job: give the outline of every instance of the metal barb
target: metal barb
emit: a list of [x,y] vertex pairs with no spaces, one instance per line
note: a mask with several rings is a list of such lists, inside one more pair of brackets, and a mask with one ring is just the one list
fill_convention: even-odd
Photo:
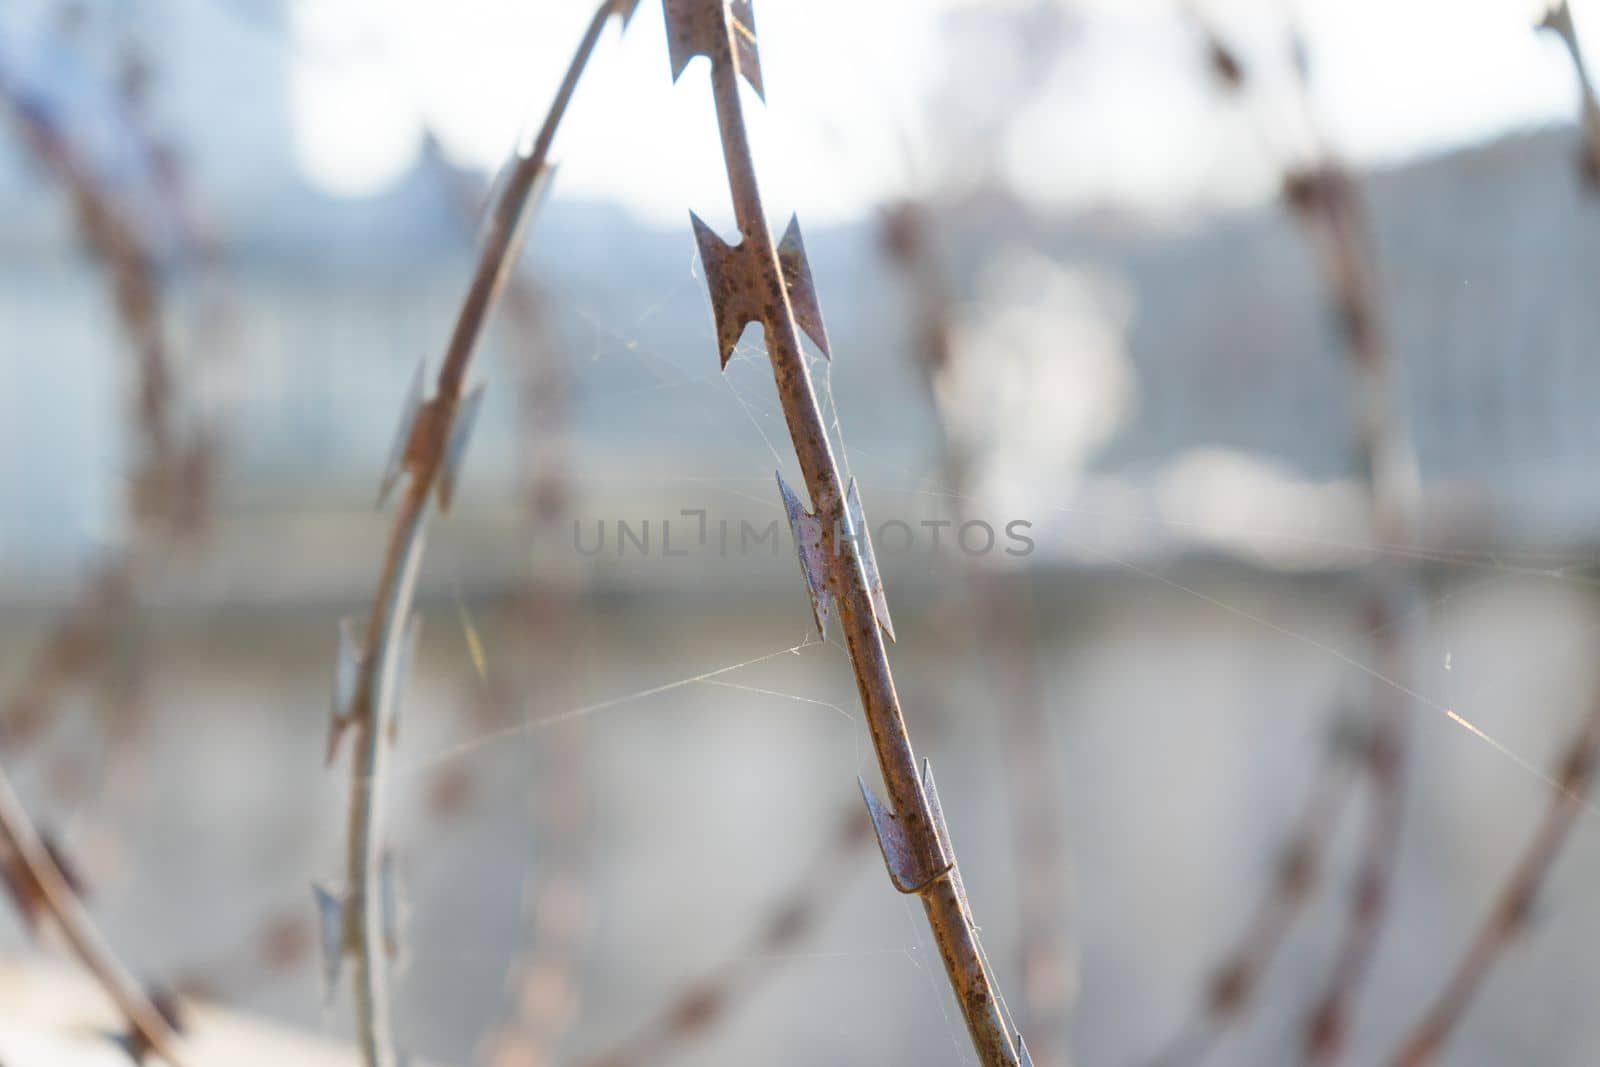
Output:
[[[936,790],[931,767],[931,761],[925,758],[922,765],[923,769],[922,779],[931,819],[941,852],[946,857],[952,857],[948,862],[948,869],[954,873],[954,851],[941,803]],[[954,880],[958,894],[965,909],[967,903],[964,886],[958,875]]]
[[518,253],[534,195],[549,175],[548,154],[581,75],[611,15],[630,16],[634,3],[629,0],[600,0],[533,143],[519,147],[491,206],[479,255],[439,369],[432,397],[424,402],[420,368],[413,383],[381,486],[380,503],[404,472],[412,476],[392,524],[362,644],[365,650],[347,720],[355,734],[347,819],[346,852],[347,905],[342,906],[353,964],[356,1036],[366,1067],[394,1067],[398,1056],[393,1042],[380,865],[383,861],[383,798],[387,777],[387,742],[403,671],[404,645],[431,498],[437,495],[441,510],[450,504],[458,467],[478,403],[477,394],[463,395],[473,356]]
[[319,929],[319,943],[322,957],[325,1003],[332,1003],[342,972],[344,959],[350,948],[349,927],[346,905],[348,894],[338,894],[320,884],[312,886],[318,913]]
[[948,851],[941,848],[939,864],[929,866],[912,846],[903,821],[897,815],[886,808],[863,778],[858,775],[858,782],[872,822],[889,875],[896,889],[907,895],[919,895],[937,879],[952,869]]
[[875,616],[881,630],[890,643],[896,643],[896,638],[887,603],[886,591],[880,573],[871,538],[870,527],[865,517],[856,481],[851,478],[846,495],[846,516],[873,602]]
[[362,628],[355,618],[347,617],[341,620],[335,675],[334,690],[325,760],[325,765],[333,765],[343,736],[353,720],[354,707],[367,654],[361,633]]
[[725,6],[723,0],[664,0],[665,19],[673,82],[677,81],[691,59],[704,55],[716,65],[725,57],[733,57],[729,44],[731,23],[737,43],[735,66],[758,96],[765,101],[751,0],[734,0]]
[[[769,335],[784,325],[771,274],[772,257],[768,250],[746,240],[730,246],[692,210],[690,214],[712,302],[718,337],[722,368],[726,367],[748,323],[760,323]],[[829,343],[797,220],[793,218],[778,249],[778,267],[796,322],[826,358],[831,358]]]
[[721,367],[725,369],[747,325],[752,322],[765,322],[770,281],[767,275],[767,260],[760,250],[743,241],[736,245],[728,245],[692,210],[690,216],[708,286],[711,292],[720,352]]
[[401,417],[380,484],[378,506],[383,504],[401,475],[406,469],[406,463],[415,426],[423,401],[425,363],[419,362],[402,407]]
[[1568,0],[1560,0],[1550,6],[1536,27],[1555,33],[1562,41],[1574,66],[1580,95],[1580,112],[1584,138],[1583,150],[1580,156],[1580,174],[1592,186],[1600,182],[1600,103],[1596,99],[1595,90],[1580,44],[1574,18]]
[[1536,25],[1538,29],[1552,31],[1571,44],[1575,43],[1575,26],[1567,0],[1560,0],[1550,5]]
[[826,641],[828,624],[836,610],[836,599],[830,584],[830,558],[823,540],[823,524],[820,518],[806,511],[797,496],[778,472],[776,476],[794,539],[802,571],[810,596],[815,621],[821,638]]
[[795,317],[802,331],[814,342],[825,358],[831,359],[831,352],[826,331],[797,217],[793,215],[778,246],[778,259]]
[[638,7],[639,0],[615,0],[610,11],[619,18],[623,31],[627,28]]

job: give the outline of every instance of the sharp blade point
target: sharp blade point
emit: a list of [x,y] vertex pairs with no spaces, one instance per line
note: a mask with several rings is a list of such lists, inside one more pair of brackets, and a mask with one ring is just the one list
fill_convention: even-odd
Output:
[[[705,56],[713,63],[732,59],[739,72],[764,103],[764,90],[751,0],[663,0],[663,4],[672,76],[675,83],[694,56]],[[735,49],[734,53],[729,53],[730,37]]]
[[777,250],[780,266],[796,322],[826,358],[831,359],[831,350],[797,216],[792,216]]
[[388,461],[380,485],[378,504],[381,506],[405,469],[408,451],[417,414],[422,405],[425,364],[419,361],[403,407],[401,419],[391,449]]
[[902,824],[898,817],[884,806],[864,779],[858,776],[858,782],[880,845],[880,849],[892,883],[898,891],[907,894],[918,894],[938,873],[924,870],[911,848]]
[[887,603],[886,592],[876,558],[869,526],[865,516],[856,481],[853,477],[849,483],[846,495],[846,516],[851,526],[858,548],[857,552],[862,566],[873,605],[875,617],[881,630],[890,643],[895,643],[896,638]]
[[346,898],[320,885],[313,885],[313,892],[318,910],[319,930],[319,942],[322,954],[325,1001],[331,1002],[335,994],[342,969],[347,943]]
[[626,30],[637,9],[639,0],[617,0],[612,9],[612,13],[619,18],[622,29]]
[[[728,7],[728,17],[732,19],[731,27],[736,45],[738,69],[759,98],[765,103],[764,90],[752,0],[732,0]],[[714,0],[720,8],[722,0]]]
[[691,210],[691,220],[713,308],[721,365],[725,369],[747,324],[752,321],[761,321],[762,307],[753,282],[757,275],[751,275],[746,243],[731,246]]
[[803,575],[812,604],[814,617],[821,638],[826,641],[828,624],[835,608],[835,597],[829,585],[829,562],[823,538],[823,525],[820,519],[807,512],[797,496],[778,472],[777,478],[786,513],[789,521]]
[[341,619],[327,750],[325,760],[330,766],[336,757],[343,734],[353,720],[354,704],[358,691],[366,654],[363,644],[364,640],[358,621],[352,617]]

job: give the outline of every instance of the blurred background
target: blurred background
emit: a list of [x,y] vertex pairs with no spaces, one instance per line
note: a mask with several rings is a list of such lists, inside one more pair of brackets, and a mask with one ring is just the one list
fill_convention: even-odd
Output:
[[[1345,1061],[1383,1064],[1448,978],[1556,792],[1551,777],[1595,699],[1600,361],[1600,215],[1573,58],[1542,4],[1491,0],[875,0],[761,0],[756,11],[767,105],[747,109],[769,212],[801,218],[834,355],[815,372],[841,461],[862,485],[899,635],[892,657],[913,740],[932,760],[991,962],[1040,1064],[1112,1064],[1292,1062],[1342,943],[1373,790],[1358,766],[1318,841],[1326,856],[1244,1004],[1218,995],[1214,976],[1270,896],[1300,814],[1378,704],[1410,708],[1403,825],[1377,951],[1354,996]],[[471,272],[484,196],[524,128],[538,120],[592,11],[587,4],[496,0],[3,0],[0,30],[0,765],[76,867],[92,912],[131,969],[271,1024],[348,1040],[348,990],[325,999],[309,885],[341,879],[348,765],[324,766],[338,622],[368,610],[392,513],[372,505],[416,367],[436,369]],[[672,84],[659,5],[645,1],[622,38],[609,29],[556,143],[560,167],[474,375],[488,390],[451,513],[435,524],[418,582],[423,626],[387,805],[406,911],[398,1037],[430,1063],[583,1064],[622,1044],[643,1064],[974,1063],[918,904],[894,892],[854,818],[876,765],[838,634],[818,640],[789,543],[776,488],[773,470],[801,484],[757,330],[719,374],[710,306],[686,212],[734,231],[704,62]],[[1589,1064],[1599,1043],[1600,921],[1582,889],[1600,875],[1595,815],[1585,801],[1528,922],[1454,1031],[1444,1063]],[[0,942],[23,987],[66,956],[6,912]],[[1351,179],[1361,233],[1334,225],[1333,193],[1284,197],[1331,173]],[[1600,45],[1600,3],[1574,3],[1576,55]],[[37,1019],[0,1003],[0,1037]],[[1349,297],[1351,248],[1367,295]]]

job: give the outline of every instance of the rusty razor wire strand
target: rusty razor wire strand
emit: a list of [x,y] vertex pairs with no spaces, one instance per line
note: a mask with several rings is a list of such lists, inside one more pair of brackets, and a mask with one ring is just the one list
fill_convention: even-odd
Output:
[[8,778],[0,770],[0,865],[8,888],[24,920],[33,929],[46,914],[53,919],[74,954],[112,1000],[128,1028],[123,1043],[137,1061],[152,1052],[176,1067],[182,1063],[178,1053],[180,1024],[175,1001],[160,992],[147,992],[120,962],[85,911],[70,872],[59,851],[38,834]]
[[[1565,752],[1556,775],[1558,787],[1551,793],[1547,808],[1528,845],[1502,885],[1496,901],[1460,961],[1422,1019],[1403,1039],[1391,1061],[1392,1067],[1423,1067],[1434,1062],[1499,959],[1526,927],[1541,886],[1549,879],[1572,830],[1584,812],[1600,759],[1600,693],[1591,697],[1591,708]],[[1559,34],[1571,54],[1580,84],[1585,141],[1581,172],[1592,185],[1600,184],[1600,111],[1578,44],[1573,20],[1567,0],[1561,0],[1548,11],[1539,26]]]
[[606,0],[596,9],[532,146],[519,149],[501,180],[490,214],[483,247],[429,399],[422,397],[422,366],[418,367],[380,490],[380,505],[403,474],[410,478],[393,524],[369,618],[362,627],[347,619],[341,633],[328,752],[331,764],[345,729],[354,730],[344,893],[317,888],[326,981],[331,991],[337,983],[345,955],[353,958],[355,1011],[359,1046],[367,1067],[393,1067],[399,1060],[394,1046],[388,984],[388,960],[396,945],[393,864],[384,846],[381,821],[387,750],[396,729],[398,697],[418,631],[410,613],[416,574],[421,558],[430,496],[436,492],[441,511],[448,511],[460,464],[481,397],[481,388],[464,391],[465,378],[480,336],[516,259],[532,201],[549,176],[548,155],[557,129],[606,23],[615,14],[626,24],[638,0]]
[[[203,514],[211,444],[203,431],[180,443],[172,424],[173,377],[162,320],[156,267],[132,218],[102,186],[47,109],[0,72],[0,105],[13,119],[25,150],[69,193],[87,246],[101,259],[111,280],[117,318],[138,357],[135,443],[140,455],[129,500],[134,543],[110,558],[35,657],[22,684],[0,712],[0,737],[14,747],[38,732],[57,693],[104,658],[112,644],[111,623],[126,605],[143,558],[141,543],[195,532]],[[126,1025],[125,1046],[137,1059],[152,1052],[176,1065],[179,1027],[176,1001],[162,992],[146,992],[120,962],[95,928],[81,902],[75,880],[60,851],[39,835],[8,779],[0,771],[0,838],[5,882],[31,930],[47,915],[59,927],[70,948],[115,1004]]]
[[[1392,353],[1384,330],[1369,227],[1357,183],[1331,150],[1311,110],[1308,61],[1302,41],[1295,37],[1293,54],[1299,102],[1316,151],[1312,165],[1285,171],[1283,199],[1312,239],[1355,381],[1356,443],[1376,544],[1408,544],[1415,537],[1419,506],[1415,456],[1397,404]],[[1359,743],[1373,794],[1345,927],[1328,983],[1303,1030],[1303,1056],[1309,1064],[1328,1065],[1340,1056],[1347,1036],[1351,1006],[1369,970],[1381,931],[1398,857],[1405,798],[1405,775],[1411,707],[1405,688],[1411,657],[1411,617],[1417,604],[1413,569],[1381,554],[1365,575],[1362,621],[1378,664],[1372,670],[1370,720]],[[1238,92],[1247,80],[1244,66],[1191,2],[1184,9],[1204,35],[1212,77],[1225,92]],[[1219,971],[1209,995],[1213,1012],[1236,1018],[1244,1005],[1234,1002],[1233,975]],[[1324,851],[1338,824],[1337,811],[1314,817],[1316,855]],[[1350,784],[1333,783],[1334,797],[1326,802],[1313,794],[1308,813],[1324,805],[1341,809]],[[1216,1034],[1204,1031],[1188,1050],[1187,1059],[1201,1059]],[[1253,923],[1286,923],[1291,917],[1268,919],[1277,906],[1275,893]],[[1282,938],[1281,930],[1265,940],[1264,955],[1271,955]],[[1256,960],[1254,978],[1266,960]]]
[[712,972],[692,983],[653,1019],[604,1052],[580,1061],[584,1067],[636,1067],[662,1063],[672,1052],[704,1036],[729,1013],[735,1001],[749,996],[815,927],[830,901],[837,899],[839,882],[855,867],[859,853],[873,841],[870,821],[861,809],[852,804],[820,856],[809,864],[805,874],[767,916],[743,952],[728,959]]
[[1578,161],[1580,174],[1591,188],[1600,188],[1600,106],[1579,43],[1575,22],[1568,0],[1558,0],[1547,9],[1537,28],[1554,32],[1563,42],[1571,58],[1578,83],[1580,115],[1583,141]]
[[[1235,942],[1207,974],[1195,1018],[1166,1041],[1147,1067],[1196,1067],[1205,1061],[1225,1034],[1242,1023],[1257,1002],[1264,975],[1276,959],[1320,882],[1334,837],[1360,781],[1353,764],[1364,748],[1363,730],[1341,714],[1328,741],[1328,749],[1307,790],[1289,836],[1282,845],[1270,881]],[[1196,3],[1186,1],[1182,10],[1202,37],[1209,76],[1223,95],[1239,95],[1248,86],[1248,69]],[[1278,154],[1269,143],[1269,154]]]
[[[1052,753],[1037,667],[1030,656],[1037,622],[1036,606],[1026,590],[968,560],[958,569],[991,690],[997,693],[1003,739],[1012,772],[1006,777],[1017,879],[1017,915],[1026,1028],[1033,1037],[1029,1052],[1040,1067],[1065,1064],[1067,1033],[1076,977],[1071,942],[1061,915],[1070,898],[1061,769]],[[934,247],[928,210],[920,203],[901,203],[885,214],[882,239],[886,253],[911,287],[915,321],[915,356],[940,433],[944,490],[960,525],[971,517],[973,449],[954,424],[946,384],[954,353],[951,288]]]
[[[587,726],[581,720],[549,735],[532,774],[531,798],[538,848],[536,870],[528,879],[528,945],[508,975],[512,1009],[486,1042],[486,1062],[501,1067],[557,1062],[559,1045],[578,1014],[581,982],[574,973],[593,924],[588,912],[590,811]],[[564,448],[570,391],[566,353],[556,338],[536,282],[521,276],[511,279],[504,298],[507,320],[515,329],[522,509],[529,545],[542,545],[567,514],[570,495],[569,459]],[[553,578],[543,558],[534,558],[512,606],[512,637],[517,659],[539,664],[538,698],[570,707],[586,651],[578,592]],[[490,714],[517,705],[506,685],[491,684],[480,702],[494,705]]]
[[1596,693],[1579,731],[1567,747],[1555,777],[1560,786],[1550,794],[1548,806],[1527,847],[1501,887],[1497,899],[1464,956],[1422,1020],[1405,1038],[1391,1061],[1391,1067],[1423,1067],[1435,1061],[1452,1031],[1469,1008],[1474,996],[1504,952],[1527,927],[1540,888],[1549,877],[1572,830],[1584,812],[1600,758],[1600,692]]
[[[495,1067],[513,1067],[554,1062],[560,1042],[578,1014],[579,984],[572,973],[592,926],[587,913],[588,852],[587,737],[581,721],[551,735],[532,774],[531,803],[540,860],[537,874],[525,880],[525,917],[532,927],[528,945],[507,973],[511,1008],[482,1043],[482,1059]],[[539,285],[524,273],[510,274],[500,301],[513,332],[518,402],[519,479],[523,518],[530,546],[541,546],[565,515],[570,494],[569,458],[566,451],[570,386],[566,355],[557,339]],[[585,651],[577,591],[554,579],[536,553],[511,605],[511,641],[517,661],[538,663],[538,698],[566,706]],[[521,703],[519,681],[482,674],[483,685],[471,697],[475,716],[504,729]],[[430,786],[431,808],[440,818],[456,814],[469,802],[471,783],[463,767],[445,768]],[[457,173],[463,217],[475,219],[482,189],[465,171]],[[438,143],[429,133],[430,151]]]
[[[1320,161],[1285,178],[1285,200],[1314,238],[1355,381],[1357,443],[1376,544],[1408,545],[1416,538],[1419,507],[1416,458],[1400,411],[1392,351],[1382,319],[1370,224],[1357,182],[1332,151],[1316,124],[1310,103],[1309,70],[1303,43],[1295,41],[1297,83],[1307,120],[1319,145]],[[1372,704],[1370,734],[1364,739],[1371,798],[1345,929],[1326,988],[1309,1018],[1302,1042],[1306,1062],[1324,1066],[1338,1060],[1347,1040],[1353,1004],[1371,968],[1388,910],[1399,854],[1404,815],[1412,701],[1406,688],[1411,669],[1413,617],[1417,604],[1414,567],[1382,553],[1367,569],[1363,623],[1377,661],[1370,683]]]
[[888,796],[887,806],[861,781],[892,884],[902,892],[920,897],[979,1060],[986,1065],[1028,1063],[1025,1049],[1010,1023],[982,951],[930,770],[916,759],[908,737],[888,661],[885,639],[893,640],[893,631],[856,484],[845,485],[832,452],[801,341],[802,330],[828,358],[828,342],[797,222],[792,220],[780,243],[774,239],[764,214],[745,125],[738,81],[743,78],[759,96],[765,95],[751,0],[663,0],[671,67],[675,81],[695,55],[707,57],[739,242],[729,246],[696,216],[690,214],[712,300],[720,358],[724,368],[748,323],[762,324],[779,398],[813,508],[810,512],[779,474],[779,489],[799,551],[815,622],[823,635],[836,617],[853,669]]
[[139,456],[132,488],[131,510],[137,519],[152,522],[169,534],[193,534],[203,501],[211,442],[207,433],[197,431],[184,440],[175,424],[172,356],[162,321],[159,270],[138,228],[113,195],[103,190],[89,162],[80,157],[46,106],[13,83],[0,70],[0,106],[12,115],[25,148],[71,197],[85,241],[103,263],[110,277],[118,320],[138,358],[137,389],[134,408]]

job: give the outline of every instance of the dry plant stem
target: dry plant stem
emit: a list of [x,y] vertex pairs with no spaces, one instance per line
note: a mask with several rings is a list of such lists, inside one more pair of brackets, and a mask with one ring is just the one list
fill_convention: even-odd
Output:
[[[920,897],[980,1061],[986,1065],[1018,1065],[1019,1055],[983,957],[953,854],[934,809],[907,734],[859,545],[841,532],[855,528],[846,512],[846,492],[827,435],[800,340],[800,327],[778,251],[763,210],[745,127],[738,83],[741,74],[757,86],[761,76],[755,64],[756,39],[747,0],[738,3],[736,19],[725,0],[664,0],[676,74],[689,55],[707,55],[734,211],[742,240],[736,248],[721,247],[723,262],[705,264],[709,280],[715,268],[721,281],[712,281],[712,301],[719,318],[745,313],[762,322],[779,398],[818,525],[818,554],[843,565],[828,565],[826,577],[814,575],[834,601],[892,810],[877,827],[896,884]],[[920,872],[914,885],[899,876],[910,870]]]
[[1552,792],[1543,818],[1520,859],[1501,888],[1495,904],[1473,942],[1426,1016],[1402,1043],[1391,1067],[1422,1067],[1433,1062],[1499,958],[1524,929],[1541,885],[1546,881],[1574,827],[1583,814],[1600,757],[1600,695],[1596,696],[1577,737],[1570,744],[1559,775],[1560,788]]
[[[1037,668],[1030,655],[1036,628],[1036,610],[1028,589],[966,560],[960,571],[971,622],[987,669],[989,687],[997,696],[1011,773],[1005,777],[1012,816],[1013,854],[1017,872],[1017,921],[1030,1057],[1041,1067],[1067,1062],[1065,1045],[1075,982],[1073,951],[1060,914],[1070,896],[1066,851],[1067,831],[1061,811],[1063,792],[1059,762],[1052,758]],[[943,479],[958,525],[970,518],[972,451],[954,428],[941,386],[953,357],[950,286],[939,262],[924,207],[905,203],[894,209],[886,220],[885,242],[890,256],[906,275],[916,301],[917,359],[941,437]]]
[[785,961],[785,955],[814,927],[829,903],[837,897],[839,883],[855,866],[860,852],[872,842],[871,823],[861,809],[853,805],[821,856],[809,865],[805,876],[769,915],[745,951],[687,988],[664,1012],[607,1051],[580,1062],[586,1067],[637,1067],[663,1063],[671,1053],[702,1037],[722,1018],[727,1015],[734,1001],[748,996]]
[[165,1016],[120,962],[96,929],[54,857],[41,840],[7,777],[0,771],[0,839],[28,882],[28,887],[51,916],[79,960],[108,995],[130,1027],[136,1043],[153,1051],[175,1067],[181,1063],[176,1051],[178,1037]]
[[632,13],[629,0],[607,0],[597,9],[532,147],[516,157],[493,207],[485,243],[436,381],[435,396],[417,411],[401,458],[410,481],[395,519],[364,640],[361,667],[347,721],[354,729],[355,758],[348,814],[347,882],[342,945],[354,957],[355,1005],[359,1045],[368,1067],[392,1067],[397,1062],[392,1035],[380,870],[382,864],[381,797],[386,761],[386,736],[393,718],[416,570],[421,559],[429,498],[443,471],[472,354],[518,252],[527,204],[546,168],[550,146],[583,70],[610,15]]

